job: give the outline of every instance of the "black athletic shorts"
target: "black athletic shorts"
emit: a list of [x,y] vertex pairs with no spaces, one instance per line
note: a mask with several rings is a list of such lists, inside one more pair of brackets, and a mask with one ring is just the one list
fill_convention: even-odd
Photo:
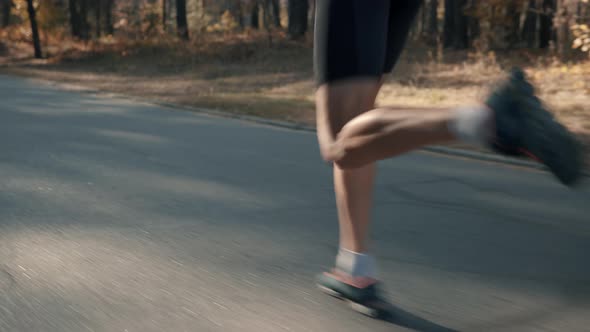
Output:
[[356,77],[372,77],[379,78],[385,73],[391,72],[403,49],[412,23],[422,3],[422,0],[316,0],[316,15],[314,49],[314,65],[316,80],[318,85],[339,80]]

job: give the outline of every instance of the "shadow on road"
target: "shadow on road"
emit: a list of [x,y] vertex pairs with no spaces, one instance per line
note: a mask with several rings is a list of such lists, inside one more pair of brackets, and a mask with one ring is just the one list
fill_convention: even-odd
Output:
[[388,317],[383,319],[384,321],[398,326],[403,327],[419,332],[458,332],[457,330],[451,329],[420,317],[393,305],[391,309],[391,315]]

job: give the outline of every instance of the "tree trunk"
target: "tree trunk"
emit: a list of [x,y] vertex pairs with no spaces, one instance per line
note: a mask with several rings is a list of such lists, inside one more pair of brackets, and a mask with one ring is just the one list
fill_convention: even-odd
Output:
[[570,38],[571,38],[569,29],[570,25],[574,22],[573,18],[573,14],[571,6],[570,1],[566,0],[557,0],[557,10],[554,21],[556,32],[557,42],[556,40],[557,51],[559,55],[563,60],[567,59],[570,53],[571,43]]
[[420,9],[420,34],[421,36],[427,32],[428,16],[428,12],[426,6],[423,4]]
[[414,20],[412,20],[410,28],[408,35],[408,39],[418,40],[422,33],[422,19],[421,19],[423,12],[423,7],[421,6],[416,15]]
[[428,9],[424,3],[421,7],[420,12],[420,37],[424,37],[428,32],[429,13]]
[[271,26],[272,25],[271,21],[272,21],[271,17],[270,6],[270,0],[260,0],[261,4],[262,12],[262,19],[263,17],[262,23],[263,27],[268,30]]
[[239,29],[243,29],[245,24],[244,21],[244,17],[243,6],[242,1],[237,1],[235,9],[235,15],[237,20],[238,26],[241,28]]
[[309,28],[312,32],[315,28],[315,18],[317,2],[316,0],[310,0],[309,3],[311,16],[310,14],[309,27]]
[[133,29],[133,34],[136,39],[142,32],[142,27],[141,4],[142,0],[131,0],[131,11],[133,16],[130,20],[131,26]]
[[464,12],[467,4],[467,0],[445,0],[444,28],[443,35],[443,43],[445,48],[467,49],[469,42],[468,18]]
[[259,15],[259,5],[258,0],[254,0],[254,3],[250,14],[251,20],[251,27],[255,29],[259,29],[260,28]]
[[558,7],[557,14],[555,18],[555,27],[557,36],[557,51],[559,55],[563,57],[565,54],[566,48],[567,30],[567,26],[565,8],[563,0],[558,0]]
[[418,40],[422,34],[423,32],[423,20],[422,20],[424,9],[421,5],[418,11],[415,16],[415,20],[412,20],[410,30],[408,35],[408,39]]
[[35,58],[42,59],[42,53],[41,49],[39,33],[38,28],[36,17],[36,12],[33,4],[33,0],[27,0],[27,8],[30,21],[33,39],[34,53]]
[[280,17],[278,12],[280,8],[274,8],[276,0],[261,0],[261,6],[263,11],[262,15],[263,19],[263,24],[266,29],[271,29],[271,27],[280,27]]
[[288,33],[291,38],[295,39],[303,37],[307,31],[308,25],[308,17],[309,5],[308,0],[288,0]]
[[270,0],[271,10],[273,21],[275,27],[279,28],[281,27],[280,12],[280,5],[279,0]]
[[271,0],[263,0],[263,11],[264,25],[266,30],[269,43],[269,45],[272,45],[272,32],[273,20],[272,16],[273,16],[271,8]]
[[88,20],[88,0],[78,0],[80,5],[79,9],[80,33],[80,38],[84,40],[88,40],[90,37],[90,26]]
[[438,8],[439,4],[438,0],[430,0],[428,10],[428,20],[427,29],[428,39],[435,42],[438,38]]
[[114,4],[114,0],[106,0],[105,13],[105,29],[108,35],[113,35],[114,33],[114,28],[112,16],[113,12]]
[[95,33],[97,38],[101,38],[101,26],[102,28],[101,21],[101,13],[102,5],[103,5],[101,0],[96,0],[95,15]]
[[10,24],[11,8],[13,5],[12,0],[0,0],[1,11],[2,19],[1,25],[2,27],[6,27]]
[[78,11],[78,1],[76,0],[69,0],[69,7],[70,23],[72,36],[77,37],[81,37],[81,28],[80,19]]
[[167,0],[162,0],[162,27],[163,31],[167,31]]
[[465,49],[469,46],[468,23],[468,18],[465,14],[465,9],[467,4],[467,0],[455,0],[455,6],[454,10],[455,20],[455,26],[456,30],[455,37],[455,47],[458,49]]
[[176,0],[176,7],[177,33],[180,38],[184,40],[189,40],[189,33],[187,19],[186,0]]
[[[520,39],[520,20],[522,8],[517,2],[511,1],[507,7],[507,15],[510,19],[508,33],[509,31],[508,39],[508,43],[509,47],[514,47],[519,43]],[[536,29],[536,22],[535,27]]]
[[552,23],[554,18],[555,8],[555,0],[543,0],[543,13],[540,17],[539,42],[539,48],[546,48],[550,46],[550,42],[553,38],[553,32]]
[[475,15],[475,10],[478,6],[478,0],[470,0],[469,4],[469,8],[472,13],[471,15],[468,15],[468,22],[469,38],[470,44],[478,38],[480,37],[480,31],[481,31],[479,18]]
[[455,0],[444,0],[444,15],[443,38],[443,45],[446,49],[454,46],[455,34],[456,27],[455,26],[455,16],[454,14]]
[[522,38],[526,43],[528,47],[534,47],[536,42],[536,35],[537,37],[536,31],[538,16],[536,2],[536,0],[529,0],[528,6],[522,31]]

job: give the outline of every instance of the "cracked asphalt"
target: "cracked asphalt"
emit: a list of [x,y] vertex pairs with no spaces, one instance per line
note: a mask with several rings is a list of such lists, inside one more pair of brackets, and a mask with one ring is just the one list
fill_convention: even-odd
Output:
[[408,331],[590,331],[590,221],[590,189],[568,190],[544,172],[418,152],[380,163],[374,215],[373,248],[389,298],[396,307],[396,315],[389,321],[372,320],[354,313],[343,304],[314,290],[313,275],[331,265],[337,246],[336,215],[329,168],[320,161],[314,134],[174,110],[117,98],[60,90],[48,85],[9,76],[0,76],[0,301],[0,331]]

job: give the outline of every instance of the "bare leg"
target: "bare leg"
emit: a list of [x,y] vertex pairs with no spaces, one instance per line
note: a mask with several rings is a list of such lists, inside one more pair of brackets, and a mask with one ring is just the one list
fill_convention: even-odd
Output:
[[449,123],[454,117],[454,113],[451,109],[389,107],[372,110],[361,115],[348,122],[339,133],[332,148],[335,152],[329,156],[340,168],[347,169],[356,168],[383,159],[401,154],[426,145],[441,143],[454,140],[455,136],[449,129]]
[[455,111],[450,109],[430,108],[387,107],[365,111],[373,108],[375,99],[381,85],[377,80],[360,80],[356,79],[322,86],[318,89],[316,97],[318,138],[322,155],[325,160],[334,162],[334,183],[336,195],[340,229],[340,247],[356,252],[363,252],[367,250],[367,240],[375,172],[375,161],[398,155],[426,145],[442,143],[457,139],[448,126],[455,116]]
[[338,135],[335,143],[339,157],[335,162],[334,169],[334,180],[340,225],[340,247],[356,252],[364,252],[368,249],[367,244],[375,174],[375,161],[397,155],[425,145],[438,143],[453,140],[453,136],[448,129],[448,122],[452,113],[446,110],[377,109],[365,113],[355,118],[345,125]]
[[[322,154],[326,160],[337,157],[342,151],[335,143],[337,135],[346,123],[361,113],[373,108],[375,99],[380,87],[380,82],[373,80],[358,80],[333,83],[320,87],[317,92],[317,118],[318,138]],[[340,232],[340,247],[356,252],[364,252],[367,248],[367,235],[370,219],[375,172],[375,163],[367,162],[360,168],[345,170],[334,164],[334,185],[338,212]]]
[[334,167],[334,185],[336,196],[340,231],[339,235],[340,248],[347,249],[351,251],[361,253],[367,251],[368,232],[370,221],[373,196],[374,179],[376,172],[376,168],[374,163],[369,163],[359,168],[353,169],[342,169],[336,165]]

